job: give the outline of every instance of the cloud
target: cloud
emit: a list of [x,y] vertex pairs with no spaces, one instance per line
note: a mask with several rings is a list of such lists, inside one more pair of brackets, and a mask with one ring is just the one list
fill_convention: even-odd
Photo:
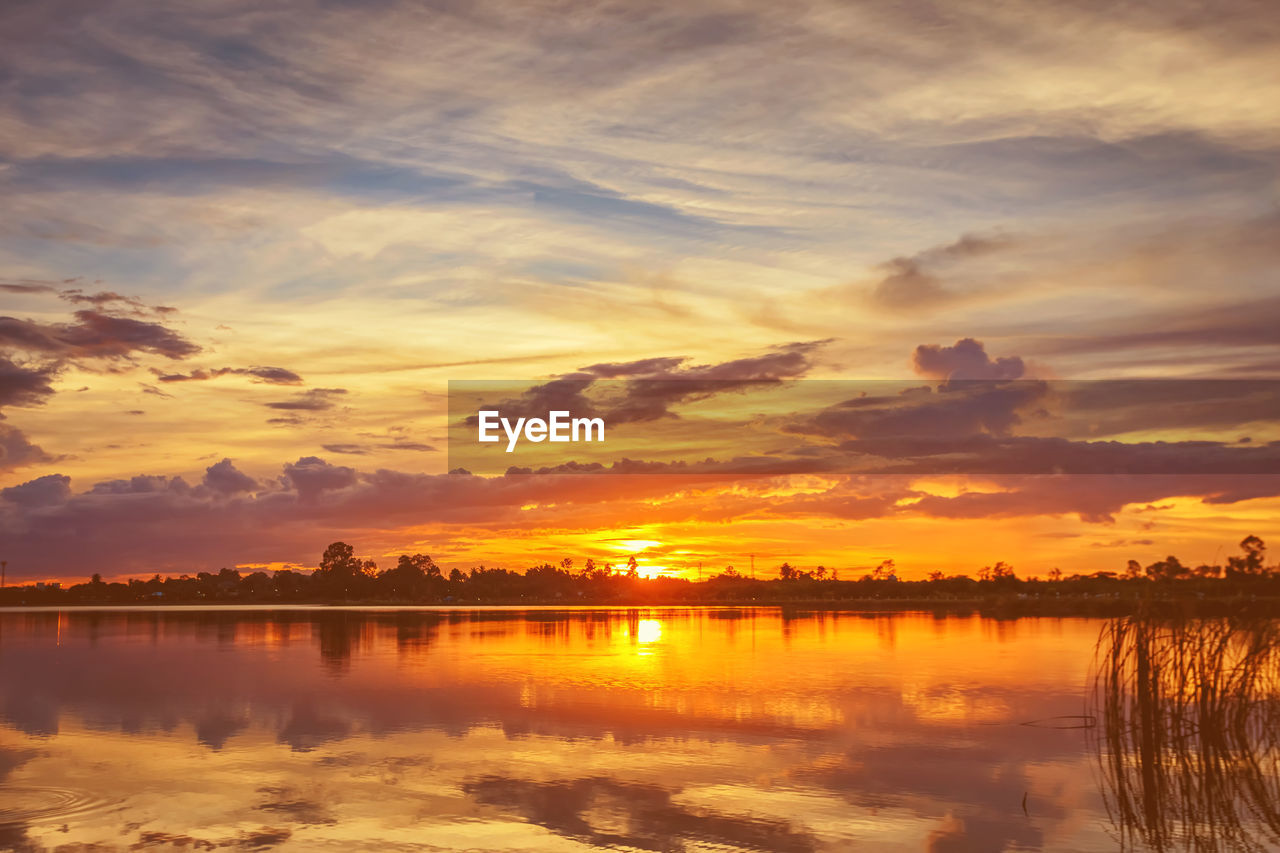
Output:
[[911,256],[896,257],[881,265],[886,274],[875,286],[871,294],[872,301],[883,307],[896,310],[939,307],[963,295],[946,289],[938,275],[931,271],[957,261],[989,254],[1007,248],[1015,243],[1009,237],[982,237],[974,235],[964,235],[953,243],[928,249]]
[[[603,417],[610,425],[653,421],[673,416],[673,407],[679,404],[709,398],[717,394],[776,384],[801,377],[813,367],[813,354],[830,341],[822,340],[779,345],[762,354],[711,364],[689,364],[686,357],[650,358],[628,362],[594,364],[522,390],[518,397],[489,401],[507,417],[546,417],[550,410],[570,411],[577,417]],[[463,423],[472,427],[477,421],[476,416],[470,415]],[[594,389],[605,391],[601,396],[588,395]],[[483,384],[474,390],[484,392]]]
[[186,373],[166,373],[156,369],[152,369],[160,382],[169,383],[197,381],[206,381],[223,376],[230,375],[246,376],[257,382],[280,385],[297,385],[303,382],[302,377],[293,371],[284,368],[265,366],[254,366],[247,368],[219,368],[210,370],[196,369]]
[[286,465],[284,478],[296,491],[301,500],[313,499],[325,491],[335,491],[355,485],[357,481],[356,471],[348,467],[332,465],[317,457],[303,457],[295,463]]
[[796,522],[818,518],[849,520],[918,517],[969,519],[1077,515],[1090,522],[1107,522],[1128,505],[1142,507],[1180,496],[1220,505],[1280,495],[1280,475],[982,476],[986,491],[944,496],[916,488],[910,475],[861,476],[826,474],[820,489],[801,492],[773,487],[790,480],[784,471],[743,474],[729,466],[684,472],[668,467],[640,476],[605,476],[589,473],[537,473],[490,477],[357,469],[306,456],[284,466],[279,477],[254,481],[224,461],[210,467],[197,486],[176,477],[142,476],[97,482],[83,492],[68,491],[66,478],[56,475],[16,486],[0,500],[0,534],[9,542],[11,566],[22,566],[15,576],[75,575],[87,551],[95,554],[95,566],[105,574],[164,571],[188,572],[247,562],[308,562],[326,542],[345,538],[388,548],[401,547],[405,527],[440,531],[472,530],[474,536],[509,536],[512,531],[601,529],[623,518],[642,517],[653,524],[768,519]]
[[346,455],[368,455],[376,450],[387,450],[417,452],[437,452],[437,448],[427,444],[409,441],[393,441],[391,442],[361,443],[334,443],[322,445],[323,449],[331,453]]
[[53,458],[39,447],[31,443],[23,432],[7,424],[0,423],[0,472],[7,471],[39,463],[52,462]]
[[8,406],[29,406],[38,405],[55,393],[51,383],[59,372],[55,364],[45,363],[33,366],[16,363],[0,352],[0,408]]
[[135,316],[145,316],[149,314],[163,315],[176,313],[177,309],[171,306],[150,306],[145,304],[138,298],[124,295],[111,291],[102,291],[87,294],[78,289],[60,291],[59,296],[66,301],[76,304],[88,304],[99,310],[125,308]]
[[807,417],[796,417],[783,428],[789,433],[817,435],[833,439],[860,440],[897,440],[906,443],[923,439],[955,440],[977,435],[1005,436],[1022,421],[1023,414],[1029,407],[1038,406],[1050,389],[1045,382],[1022,381],[1013,383],[957,382],[941,385],[937,391],[927,386],[905,389],[896,395],[876,396],[857,396]]
[[182,359],[200,352],[201,348],[178,333],[158,323],[117,316],[94,310],[79,310],[74,313],[75,323],[49,324],[0,316],[0,347],[43,355],[72,359],[120,359],[137,352],[153,353],[172,359]]
[[1280,476],[1269,474],[1202,476],[1145,474],[1145,475],[1013,477],[995,478],[1004,489],[993,493],[971,492],[956,496],[926,495],[913,505],[912,510],[929,517],[952,519],[982,519],[1073,514],[1088,522],[1109,523],[1125,507],[1132,504],[1147,504],[1174,497],[1197,497],[1207,504],[1228,504],[1256,498],[1280,495]]
[[347,394],[347,389],[339,388],[314,388],[301,393],[289,400],[269,402],[262,404],[270,408],[279,410],[311,412],[325,411],[333,408],[335,404],[335,399]]
[[1260,295],[1226,302],[1218,298],[1212,305],[1197,305],[1166,310],[1149,311],[1119,318],[1104,318],[1090,334],[1067,337],[1048,335],[1035,347],[1039,353],[1060,355],[1084,352],[1108,352],[1167,347],[1213,349],[1218,356],[1225,350],[1240,347],[1274,347],[1275,330],[1280,321],[1280,295]]
[[1015,356],[992,359],[986,352],[982,343],[972,338],[963,338],[951,346],[931,345],[921,345],[916,348],[913,357],[913,367],[918,374],[932,378],[966,380],[1008,380],[1019,379],[1024,375],[1025,367],[1021,358]]
[[233,495],[239,493],[252,492],[259,488],[258,482],[251,477],[236,469],[231,459],[225,458],[220,462],[208,467],[202,482],[206,486],[215,492],[222,495]]
[[[1022,373],[1020,358],[990,359],[976,340],[964,339],[954,347],[921,347],[916,350],[917,368],[943,380],[935,387],[891,382],[850,384],[862,393],[816,412],[796,414],[780,427],[785,434],[825,438],[831,452],[804,446],[778,449],[779,455],[794,454],[829,466],[827,470],[914,474],[1021,474],[1044,473],[1089,474],[1268,474],[1280,471],[1280,444],[1215,438],[1224,427],[1238,432],[1249,426],[1274,423],[1280,416],[1280,383],[1273,380],[1211,380],[1177,379],[1051,381],[1001,378]],[[1128,435],[1153,433],[1174,436],[1163,440],[1120,440]]]
[[627,362],[615,363],[600,363],[581,368],[579,372],[591,374],[604,379],[628,378],[639,376],[667,375],[676,370],[688,359],[684,357],[654,357]]
[[926,272],[916,259],[900,257],[883,264],[887,274],[878,283],[872,293],[873,301],[888,308],[902,309],[925,305],[935,306],[951,299],[952,295],[945,290],[937,277]]
[[19,294],[56,293],[57,289],[50,284],[41,282],[22,282],[18,283],[0,282],[0,291]]
[[55,474],[43,476],[25,483],[0,490],[0,497],[14,504],[30,508],[49,506],[65,503],[71,496],[70,477]]

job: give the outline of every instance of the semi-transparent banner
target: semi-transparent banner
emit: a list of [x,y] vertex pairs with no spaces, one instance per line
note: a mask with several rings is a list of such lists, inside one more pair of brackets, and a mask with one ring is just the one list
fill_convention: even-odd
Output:
[[550,380],[470,380],[449,382],[449,468],[482,475],[530,473],[954,474],[1280,474],[1280,381],[1206,379],[947,381],[604,378],[571,375]]

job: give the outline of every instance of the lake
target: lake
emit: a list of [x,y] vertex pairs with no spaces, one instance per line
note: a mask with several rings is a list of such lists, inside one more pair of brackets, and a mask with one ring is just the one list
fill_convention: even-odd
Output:
[[[180,849],[577,851],[1076,850],[1187,846],[1197,837],[1226,849],[1266,849],[1277,837],[1247,790],[1218,786],[1234,814],[1211,825],[1165,797],[1175,791],[1146,772],[1158,760],[1144,736],[1129,756],[1122,685],[1103,714],[1093,692],[1097,643],[1117,642],[1107,620],[737,609],[139,609],[0,612],[0,850]],[[1275,744],[1255,732],[1261,769],[1262,788],[1275,783]]]

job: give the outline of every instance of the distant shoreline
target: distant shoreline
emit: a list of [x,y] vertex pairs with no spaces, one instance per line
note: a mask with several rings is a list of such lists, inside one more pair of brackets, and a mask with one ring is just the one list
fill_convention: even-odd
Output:
[[214,601],[210,602],[139,602],[120,604],[82,602],[13,604],[0,606],[0,614],[79,612],[263,613],[354,612],[376,613],[547,612],[625,611],[634,610],[686,610],[719,611],[740,609],[885,614],[929,613],[948,616],[1086,618],[1110,618],[1137,615],[1203,617],[1225,617],[1239,615],[1280,617],[1280,596],[1238,596],[1219,598],[1134,598],[1077,596],[1052,598],[993,597],[950,600],[901,598],[895,599],[851,600],[798,599],[789,601],[729,600],[710,602],[666,601],[607,601],[580,603],[557,601],[504,601],[433,603],[393,602],[372,600],[293,602]]

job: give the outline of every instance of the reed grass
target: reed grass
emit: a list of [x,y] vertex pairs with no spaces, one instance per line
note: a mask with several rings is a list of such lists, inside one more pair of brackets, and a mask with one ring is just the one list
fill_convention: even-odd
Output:
[[1091,710],[1100,723],[1092,732],[1103,777],[1103,795],[1123,849],[1211,851],[1266,850],[1280,848],[1280,620],[1267,618],[1165,620],[1131,617],[1110,621],[1101,632],[1096,651]]

